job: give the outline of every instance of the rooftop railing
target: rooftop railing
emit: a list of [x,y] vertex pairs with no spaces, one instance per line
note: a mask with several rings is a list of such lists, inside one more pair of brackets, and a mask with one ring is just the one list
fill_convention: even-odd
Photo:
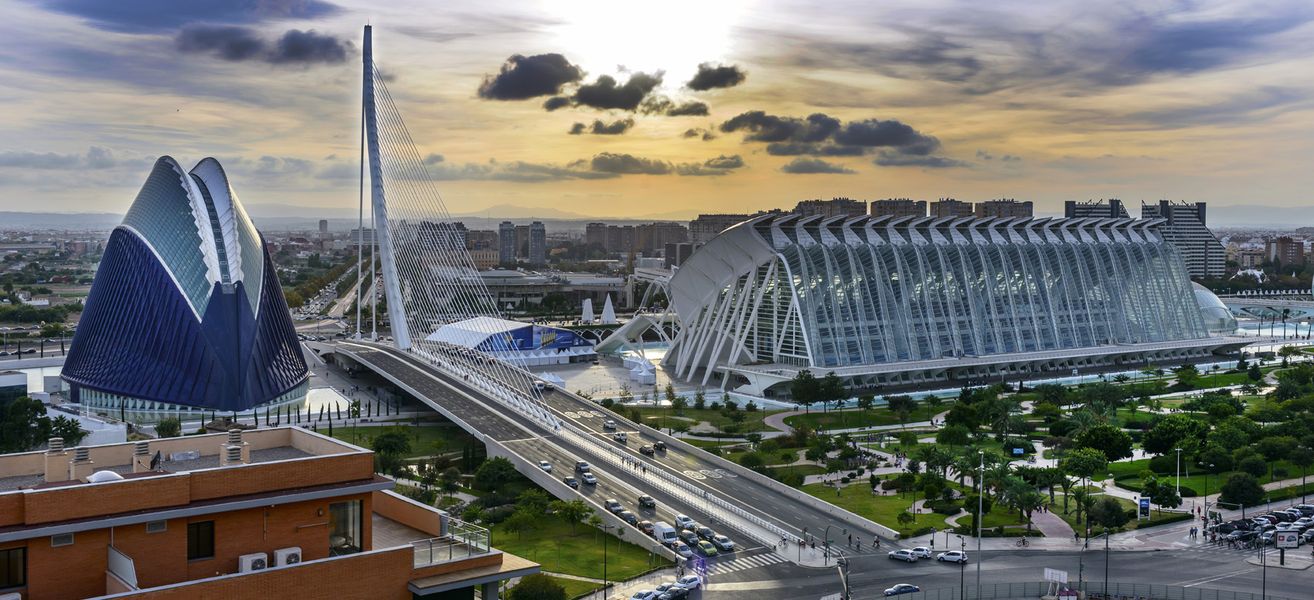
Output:
[[412,542],[415,555],[414,566],[420,567],[486,554],[490,551],[490,533],[488,529],[449,517],[446,521],[446,534],[438,537]]

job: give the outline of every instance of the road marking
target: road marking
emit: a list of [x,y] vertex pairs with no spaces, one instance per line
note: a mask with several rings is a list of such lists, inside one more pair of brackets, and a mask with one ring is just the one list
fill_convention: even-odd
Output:
[[722,477],[721,475],[714,470],[700,470],[699,472],[704,475],[709,477],[718,479]]
[[707,479],[701,472],[690,470],[686,470],[682,473],[693,479],[700,480]]
[[735,478],[739,477],[738,475],[724,469],[715,469],[716,472],[726,477]]
[[1204,578],[1200,578],[1192,580],[1188,580],[1175,584],[1184,587],[1192,587],[1205,584],[1232,577],[1256,570],[1258,567],[1250,567],[1219,575],[1209,576]]

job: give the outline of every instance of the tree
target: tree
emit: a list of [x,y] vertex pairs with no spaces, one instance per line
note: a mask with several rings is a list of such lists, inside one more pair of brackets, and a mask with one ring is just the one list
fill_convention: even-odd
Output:
[[1091,505],[1088,513],[1090,521],[1103,527],[1107,530],[1115,529],[1124,526],[1130,519],[1129,515],[1117,499],[1107,496],[1102,496]]
[[1104,472],[1107,467],[1108,460],[1104,452],[1091,448],[1080,448],[1069,451],[1060,463],[1060,468],[1070,475],[1086,479],[1092,478],[1095,474]]
[[[1304,488],[1307,469],[1314,464],[1314,450],[1308,447],[1302,445],[1291,449],[1286,459],[1295,466],[1301,468],[1302,486],[1302,491]],[[1302,502],[1305,497],[1302,492]]]
[[582,500],[576,499],[568,501],[555,501],[550,504],[551,511],[562,519],[570,524],[572,533],[574,536],[576,525],[589,516],[597,517],[589,506]]
[[1260,477],[1267,473],[1269,468],[1269,464],[1261,455],[1253,454],[1244,457],[1236,463],[1236,467],[1241,471],[1249,474],[1255,477]]
[[1182,414],[1174,414],[1159,418],[1150,429],[1146,431],[1142,440],[1143,449],[1147,452],[1162,455],[1173,452],[1175,448],[1182,447],[1188,451],[1197,447],[1208,427],[1199,421]]
[[1255,382],[1261,381],[1264,377],[1263,371],[1258,363],[1255,363],[1250,365],[1247,371],[1247,378]]
[[77,420],[64,416],[60,415],[51,420],[51,429],[50,433],[51,437],[59,437],[63,439],[66,446],[76,446],[84,439],[87,434],[81,427]]
[[820,399],[820,383],[808,369],[801,369],[790,383],[790,391],[793,401],[807,408]]
[[380,473],[397,473],[402,467],[402,458],[411,451],[410,436],[402,430],[398,429],[385,432],[375,437],[371,445],[376,455],[377,468]]
[[521,507],[505,520],[501,524],[504,530],[517,534],[517,539],[520,539],[524,531],[531,531],[537,527],[538,515],[525,507]]
[[514,465],[504,457],[492,457],[482,463],[473,475],[473,487],[486,491],[495,491],[518,477]]
[[871,409],[874,404],[874,396],[870,395],[864,395],[859,397],[857,403],[858,408],[865,411]]
[[848,398],[848,393],[843,384],[843,381],[832,371],[826,374],[819,382],[819,390],[820,394],[819,401],[823,403],[834,402],[839,402]]
[[36,448],[50,438],[51,422],[46,415],[44,405],[38,400],[23,396],[10,401],[7,405],[0,403],[0,450],[7,452],[25,452]]
[[1180,387],[1188,389],[1192,389],[1198,386],[1200,379],[1200,374],[1196,366],[1187,364],[1179,367],[1173,370],[1176,379]]
[[528,488],[520,493],[516,500],[517,508],[521,508],[526,509],[537,518],[545,512],[549,506],[550,500],[549,496],[543,490],[536,488]]
[[549,577],[540,573],[536,573],[522,578],[519,583],[512,587],[508,595],[508,600],[567,600],[565,588]]
[[1225,481],[1220,489],[1220,502],[1248,506],[1255,506],[1263,501],[1265,493],[1254,476],[1248,473],[1232,473]]
[[897,516],[897,521],[901,526],[906,527],[915,522],[915,516],[906,510],[900,512]]
[[441,491],[449,497],[460,490],[460,471],[455,467],[448,467],[440,473],[438,482]]
[[182,425],[180,419],[176,417],[169,417],[159,421],[155,426],[156,435],[160,438],[168,438],[181,436],[182,430]]
[[905,395],[886,396],[887,407],[898,416],[902,428],[911,414],[915,409],[916,403],[911,396]]
[[1092,427],[1078,435],[1074,441],[1077,448],[1088,448],[1095,449],[1103,453],[1107,460],[1114,461],[1132,456],[1132,449],[1133,443],[1129,435],[1124,431],[1111,425],[1104,424]]
[[937,444],[953,446],[962,446],[968,444],[970,437],[970,433],[967,428],[960,425],[950,425],[943,428],[937,433],[936,438]]
[[1165,507],[1170,508],[1175,508],[1181,504],[1181,498],[1177,493],[1175,483],[1168,481],[1162,481],[1151,472],[1146,471],[1141,474],[1142,484],[1141,494],[1161,509]]

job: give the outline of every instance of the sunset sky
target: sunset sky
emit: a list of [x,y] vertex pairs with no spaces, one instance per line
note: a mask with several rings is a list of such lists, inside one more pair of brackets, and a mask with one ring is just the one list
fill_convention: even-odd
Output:
[[166,153],[189,165],[211,154],[221,160],[245,204],[304,206],[336,215],[354,212],[357,190],[361,25],[374,24],[375,58],[452,213],[479,213],[500,204],[594,216],[685,218],[701,212],[735,212],[787,206],[812,197],[1015,198],[1037,201],[1038,213],[1060,213],[1063,200],[1119,197],[1130,203],[1168,198],[1221,205],[1309,206],[1314,186],[1314,5],[1308,2],[900,1],[579,1],[534,2],[468,1],[367,3],[347,0],[15,0],[0,10],[0,211],[125,211],[155,157]]

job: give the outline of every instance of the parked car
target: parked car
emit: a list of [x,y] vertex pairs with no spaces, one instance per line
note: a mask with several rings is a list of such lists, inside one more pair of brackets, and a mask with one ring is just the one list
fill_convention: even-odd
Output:
[[884,596],[892,596],[919,592],[920,588],[915,585],[903,583],[900,583],[884,590]]
[[544,471],[549,473],[552,472],[552,464],[545,460],[541,460],[539,463],[539,467]]
[[655,508],[656,504],[655,500],[649,495],[642,495],[637,498],[637,502],[640,508]]
[[578,489],[580,485],[579,481],[574,477],[568,477],[563,478],[563,482],[569,487],[573,489]]
[[905,549],[900,549],[898,550],[894,550],[887,553],[888,558],[895,560],[899,560],[907,562],[916,562],[918,558],[911,550]]
[[613,499],[606,499],[604,502],[604,506],[611,514],[616,514],[624,510],[624,509],[620,502],[616,499],[612,498]]
[[961,551],[949,551],[947,552],[943,552],[937,555],[936,559],[941,562],[968,563],[968,557],[966,553]]
[[598,481],[596,477],[590,472],[584,472],[580,478],[582,482],[587,485],[596,485]]
[[688,525],[694,523],[694,520],[686,515],[682,514],[677,514],[674,521],[677,528],[682,529],[686,529]]
[[699,551],[706,556],[715,556],[719,553],[714,545],[705,540],[700,540],[697,544]]
[[717,534],[712,537],[710,541],[722,552],[731,552],[735,550],[735,543],[726,536]]
[[677,585],[687,590],[697,589],[701,585],[702,581],[700,577],[696,575],[686,575],[677,580]]
[[927,547],[915,547],[910,551],[919,558],[926,558],[928,559],[932,557],[931,550]]

